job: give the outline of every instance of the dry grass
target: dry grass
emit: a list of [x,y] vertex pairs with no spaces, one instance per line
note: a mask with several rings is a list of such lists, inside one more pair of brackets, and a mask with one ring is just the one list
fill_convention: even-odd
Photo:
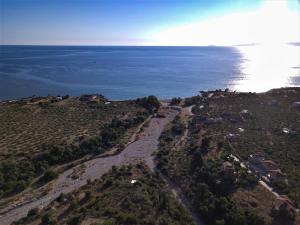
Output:
[[[104,175],[100,180],[96,180],[69,194],[61,196],[35,215],[22,219],[15,224],[22,225],[33,225],[40,224],[43,217],[48,214],[53,224],[61,225],[72,224],[88,225],[95,224],[125,225],[156,224],[174,224],[183,225],[187,224],[192,225],[194,224],[187,213],[178,203],[161,178],[150,172],[148,168],[143,164],[139,164],[135,166],[130,166],[112,169],[109,173]],[[137,183],[130,183],[134,179]]]
[[42,151],[42,146],[46,144],[53,144],[70,143],[75,142],[77,137],[84,136],[95,136],[99,133],[103,125],[107,123],[114,117],[122,117],[126,115],[134,114],[139,110],[143,110],[135,104],[127,102],[113,102],[108,105],[98,103],[91,105],[81,102],[76,99],[72,98],[59,102],[51,103],[46,106],[42,106],[38,104],[25,104],[12,103],[0,105],[0,160],[11,157],[22,157],[29,154],[34,154]]
[[[209,118],[222,118],[221,122],[203,125],[200,129],[205,130],[207,136],[212,137],[212,142],[224,142],[224,149],[229,151],[238,156],[243,160],[247,160],[249,155],[259,151],[264,152],[267,159],[273,160],[279,164],[281,170],[286,173],[289,181],[289,186],[285,188],[277,188],[284,194],[288,194],[293,200],[295,204],[300,204],[299,194],[300,168],[300,153],[298,150],[300,146],[300,110],[293,107],[293,102],[300,102],[300,88],[287,88],[283,89],[273,90],[268,92],[259,94],[247,93],[233,93],[225,97],[213,97],[198,103],[194,109],[194,113]],[[245,118],[240,115],[241,110],[249,110],[249,118]],[[232,134],[235,136],[230,139],[230,145],[223,139],[227,134]],[[287,128],[292,132],[288,134],[283,132],[283,128]],[[238,128],[243,128],[244,132],[239,132]],[[203,109],[198,108],[201,105],[206,105]]]
[[[238,205],[244,208],[248,207],[255,211],[258,215],[262,216],[268,224],[277,225],[283,225],[278,221],[274,221],[271,215],[272,204],[276,197],[270,192],[260,185],[256,185],[253,189],[249,190],[244,189],[240,189],[235,192],[230,196],[232,200],[236,202],[237,204]],[[296,217],[294,223],[295,224],[300,224],[300,218],[299,213],[296,213]]]
[[271,213],[272,203],[275,199],[275,196],[260,185],[256,185],[252,190],[240,189],[235,192],[231,195],[231,199],[237,203],[237,204],[243,208],[244,208],[248,207],[252,209],[259,215],[263,217],[268,224],[271,224],[272,220]]

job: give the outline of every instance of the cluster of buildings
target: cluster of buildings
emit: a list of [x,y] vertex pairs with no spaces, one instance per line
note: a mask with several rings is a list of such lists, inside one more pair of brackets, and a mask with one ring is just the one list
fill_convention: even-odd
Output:
[[232,95],[236,94],[235,90],[234,92],[229,91],[229,89],[227,88],[223,90],[222,89],[218,89],[213,91],[200,91],[200,96],[206,98],[217,98],[224,97],[228,95]]
[[[266,160],[264,154],[258,151],[257,153],[250,155],[248,159],[248,168],[250,169],[264,180],[269,183],[280,180],[287,182],[286,176],[279,168],[278,164],[270,160]],[[286,217],[284,218],[293,219],[295,216],[296,210],[293,205],[292,201],[287,196],[283,195],[278,195],[274,200],[272,206],[272,214],[275,216]],[[224,178],[228,179],[235,180],[237,174],[235,170],[234,166],[230,161],[225,161],[222,165],[222,170]],[[243,163],[244,167],[247,168]]]
[[33,94],[33,96],[22,98],[16,100],[12,100],[4,101],[0,102],[2,104],[12,104],[10,103],[17,104],[26,105],[26,104],[30,105],[41,104],[39,105],[44,105],[50,103],[58,102],[69,98],[69,95],[61,96],[53,96],[49,95],[44,97],[40,96],[34,96]]
[[[259,176],[260,176],[262,180],[269,184],[271,184],[274,182],[281,181],[286,183],[287,184],[288,182],[286,174],[281,171],[278,164],[271,160],[266,160],[265,156],[262,152],[258,152],[254,154],[251,154],[248,158],[248,165],[249,169],[250,169]],[[272,209],[272,213],[277,216],[282,216],[286,217],[290,219],[293,219],[296,211],[291,201],[287,196],[283,195],[279,195],[273,202]]]
[[98,95],[94,94],[84,94],[83,96],[82,94],[79,98],[80,101],[85,102],[92,102],[97,100],[98,99]]
[[89,103],[93,103],[106,102],[107,100],[104,96],[97,94],[83,94],[85,95],[81,95],[79,98],[80,101],[82,102]]
[[[270,160],[265,160],[264,154],[260,153],[255,153],[257,154],[250,155],[248,161],[248,168],[264,181],[270,184],[275,181],[282,181],[286,183],[287,183],[287,179],[285,174],[280,170],[278,164]],[[222,166],[222,171],[226,178],[235,178],[236,174],[233,164],[228,161],[225,161]]]
[[224,178],[232,180],[235,180],[236,177],[236,173],[234,167],[232,163],[228,161],[225,161],[222,165],[222,171],[224,175]]
[[276,216],[282,216],[292,220],[294,219],[296,211],[291,201],[287,196],[283,195],[278,197],[273,201],[272,208],[272,214]]
[[271,160],[267,160],[265,159],[265,155],[261,152],[256,152],[258,153],[252,154],[248,157],[248,167],[263,180],[268,183],[270,184],[277,181],[282,181],[286,183],[288,182],[286,176],[286,174],[281,171],[278,164]]

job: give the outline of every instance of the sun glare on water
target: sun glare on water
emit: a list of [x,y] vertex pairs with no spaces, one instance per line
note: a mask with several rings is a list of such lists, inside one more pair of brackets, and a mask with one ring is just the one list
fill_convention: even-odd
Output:
[[239,46],[238,49],[241,53],[243,58],[240,67],[241,77],[234,80],[231,88],[234,90],[243,91],[255,91],[260,92],[269,90],[276,87],[295,86],[296,83],[294,79],[300,78],[300,46],[297,46],[285,44],[270,45],[266,44],[261,45],[247,46]]

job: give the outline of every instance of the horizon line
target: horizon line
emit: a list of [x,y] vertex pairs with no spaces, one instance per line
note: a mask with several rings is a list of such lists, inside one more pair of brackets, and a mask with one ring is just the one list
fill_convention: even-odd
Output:
[[[85,44],[44,44],[0,44],[0,46],[60,46],[65,47],[63,46],[78,47],[76,46],[80,47],[84,46],[89,47],[215,47],[224,47],[239,46],[237,45],[196,45],[124,45],[120,44],[114,45],[100,45],[102,44],[97,45],[91,44],[93,45]],[[251,44],[244,44],[247,45],[253,45]]]
[[[98,44],[0,44],[0,46],[37,46],[43,47],[41,46],[49,47],[53,46],[54,47],[236,47],[247,46],[264,45],[264,43],[244,43],[244,44],[224,45],[216,45],[212,44],[208,45],[136,45],[116,44],[112,44],[110,45],[102,44],[96,45]],[[283,43],[277,43],[280,44],[284,44],[291,45],[300,46],[300,42],[285,42]]]

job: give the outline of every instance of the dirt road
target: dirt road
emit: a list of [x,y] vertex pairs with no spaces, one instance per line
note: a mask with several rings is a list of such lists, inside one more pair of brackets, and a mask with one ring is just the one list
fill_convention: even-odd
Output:
[[202,218],[196,213],[190,203],[184,195],[178,185],[177,185],[173,182],[166,176],[161,173],[158,169],[156,169],[159,173],[162,178],[167,184],[169,188],[170,189],[177,200],[188,212],[193,219],[196,225],[205,225]]
[[81,174],[79,178],[75,180],[70,177],[76,167],[68,170],[61,174],[53,183],[52,188],[47,194],[40,198],[22,204],[13,208],[7,208],[4,214],[0,215],[0,225],[7,225],[26,216],[29,210],[36,207],[41,208],[45,207],[62,193],[68,193],[79,188],[87,183],[87,180],[93,180],[99,178],[110,170],[113,165],[118,166],[127,164],[136,163],[142,160],[146,162],[150,169],[154,170],[153,154],[157,149],[159,138],[166,124],[173,120],[178,113],[176,110],[168,110],[165,118],[151,118],[149,124],[139,136],[138,140],[128,145],[120,154],[103,158],[96,158],[84,163],[85,171]]

